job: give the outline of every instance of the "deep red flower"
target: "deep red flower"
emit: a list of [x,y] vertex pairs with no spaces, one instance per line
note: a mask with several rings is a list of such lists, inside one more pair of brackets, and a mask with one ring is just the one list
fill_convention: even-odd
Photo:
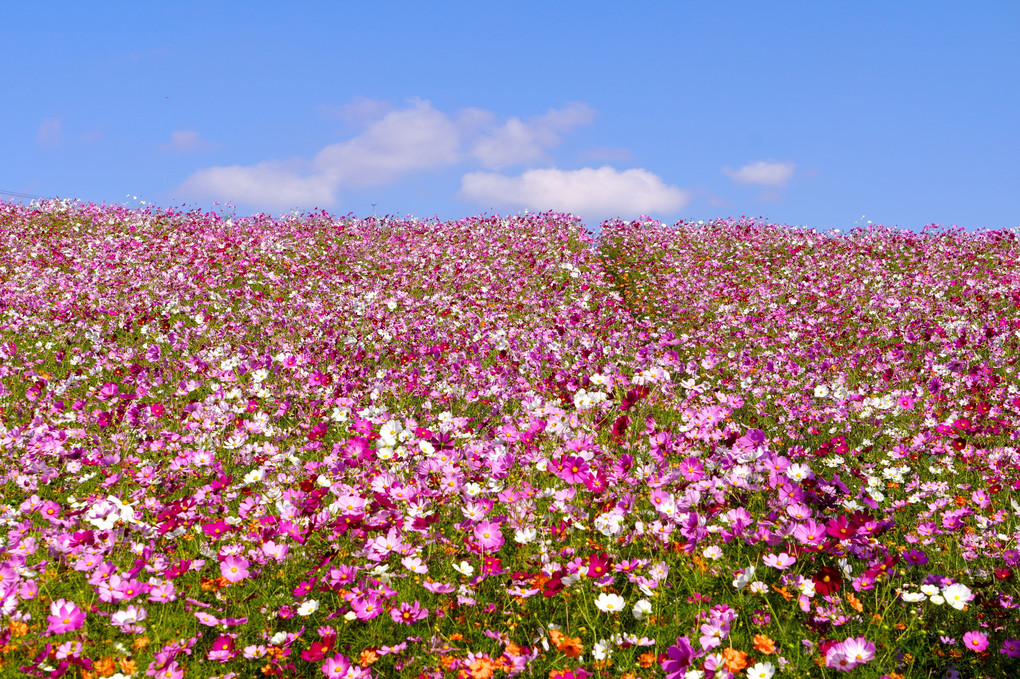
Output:
[[842,575],[838,569],[826,566],[822,568],[819,572],[812,576],[812,579],[815,584],[815,589],[818,594],[827,595],[837,592],[842,588]]

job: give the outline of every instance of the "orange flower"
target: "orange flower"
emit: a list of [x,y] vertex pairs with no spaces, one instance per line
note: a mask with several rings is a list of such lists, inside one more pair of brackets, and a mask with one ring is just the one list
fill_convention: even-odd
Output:
[[118,663],[121,672],[128,675],[135,674],[137,671],[137,664],[135,660],[126,658],[121,658]]
[[97,675],[101,677],[109,677],[114,673],[116,668],[114,657],[106,657],[100,659],[94,663],[94,669]]
[[776,652],[774,640],[764,634],[756,634],[753,640],[753,646],[755,650],[766,655],[770,655]]
[[573,658],[579,657],[583,651],[583,646],[581,643],[580,638],[573,638],[564,635],[559,643],[557,643],[557,648],[567,656]]
[[473,660],[468,667],[472,679],[490,679],[493,675],[493,662],[488,658],[483,657]]
[[787,601],[792,601],[793,595],[785,588],[781,588],[773,585],[773,589],[783,597]]
[[363,667],[367,667],[378,661],[378,654],[372,649],[365,649],[360,653],[358,663]]
[[846,602],[858,612],[862,612],[863,608],[862,602],[851,592],[847,592],[845,596]]
[[656,654],[650,652],[646,652],[639,656],[638,661],[639,666],[643,669],[647,669],[651,667],[655,663],[657,658]]
[[736,650],[731,647],[723,650],[723,664],[731,672],[736,673],[744,669],[748,666],[747,656],[746,652]]
[[505,652],[506,654],[511,656],[518,657],[524,654],[524,649],[512,642],[510,642],[506,645]]

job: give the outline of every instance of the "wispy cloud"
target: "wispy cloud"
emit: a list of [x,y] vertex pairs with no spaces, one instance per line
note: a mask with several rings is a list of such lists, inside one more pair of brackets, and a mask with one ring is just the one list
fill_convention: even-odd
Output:
[[[234,201],[267,208],[312,207],[334,207],[341,191],[347,189],[391,184],[409,173],[464,163],[472,163],[491,169],[544,160],[546,151],[559,143],[562,134],[592,119],[595,112],[581,104],[572,104],[523,121],[515,117],[502,121],[492,112],[474,108],[463,109],[452,115],[435,109],[427,100],[413,99],[403,109],[393,109],[372,100],[358,99],[331,112],[349,121],[365,123],[365,129],[352,138],[326,146],[312,158],[289,161],[268,160],[255,165],[210,167],[195,171],[178,189],[185,197]],[[182,137],[179,144],[186,145],[192,137]]]
[[558,145],[562,134],[577,126],[591,122],[594,118],[594,110],[583,104],[572,104],[562,109],[556,109],[524,121],[515,117],[509,119],[503,125],[487,131],[476,140],[471,150],[471,155],[478,160],[483,168],[498,169],[508,166],[548,160],[546,151]]
[[62,133],[63,125],[61,117],[47,117],[39,126],[37,130],[37,142],[41,147],[52,148],[58,146],[62,139]]
[[200,135],[197,131],[188,129],[189,130],[178,130],[171,132],[169,143],[162,145],[161,149],[182,152],[206,151],[216,148],[217,144],[201,139]]
[[586,150],[580,153],[577,157],[583,162],[626,162],[631,160],[633,156],[629,149],[622,147],[600,147]]
[[487,172],[475,172],[463,175],[460,196],[464,200],[493,207],[516,209],[550,210],[575,213],[589,219],[618,217],[635,217],[641,214],[675,212],[684,208],[691,199],[691,192],[667,184],[658,176],[644,169],[631,169],[620,171],[608,166],[598,168],[584,168],[576,170],[544,169],[529,170],[517,176],[509,176]]
[[302,174],[299,162],[268,161],[252,166],[225,166],[209,168],[197,171],[187,178],[180,188],[185,195],[197,196],[272,208],[313,207],[332,207],[335,203],[334,188],[324,175]]
[[785,187],[795,170],[795,164],[788,161],[781,162],[773,161],[757,161],[745,165],[736,170],[727,166],[722,169],[723,174],[729,177],[739,184],[752,184],[776,187]]
[[365,97],[356,97],[349,102],[341,105],[322,105],[318,107],[318,111],[324,118],[335,119],[354,124],[366,124],[381,117],[390,111],[392,107],[384,102]]

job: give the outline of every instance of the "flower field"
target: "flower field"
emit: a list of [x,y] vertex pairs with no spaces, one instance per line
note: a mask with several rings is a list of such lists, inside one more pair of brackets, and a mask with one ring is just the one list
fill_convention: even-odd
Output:
[[932,226],[918,234],[875,227],[826,234],[746,219],[702,223],[608,222],[595,237],[568,214],[486,216],[450,222],[304,215],[275,219],[48,201],[32,206],[0,204],[0,675],[48,677],[515,677],[570,678],[1005,677],[1020,675],[1020,380],[1020,237],[1013,231],[971,233]]

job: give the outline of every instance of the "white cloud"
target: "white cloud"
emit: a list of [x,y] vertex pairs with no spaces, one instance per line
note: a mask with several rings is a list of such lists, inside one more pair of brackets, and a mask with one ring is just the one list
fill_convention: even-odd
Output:
[[356,97],[344,105],[322,105],[317,108],[324,117],[342,120],[349,123],[358,124],[366,124],[380,117],[391,110],[390,104],[365,97]]
[[432,108],[429,102],[418,100],[408,109],[391,112],[370,126],[361,134],[350,140],[325,147],[314,158],[313,167],[335,187],[364,186],[387,184],[406,172],[451,164],[459,161],[460,132],[454,120],[445,114]]
[[334,188],[323,175],[303,174],[300,170],[301,162],[291,163],[276,161],[268,161],[252,166],[239,166],[213,167],[197,171],[187,178],[180,188],[185,195],[202,197],[278,209],[289,209],[297,207],[332,207],[335,203]]
[[41,146],[50,148],[58,146],[62,137],[62,118],[58,117],[50,117],[43,120],[37,130],[37,143]]
[[217,145],[202,139],[197,131],[193,130],[176,130],[171,133],[171,140],[160,148],[164,149],[185,152],[206,151],[215,148]]
[[488,172],[474,172],[462,176],[460,197],[469,201],[494,207],[517,209],[550,210],[575,213],[589,219],[596,218],[619,217],[631,218],[648,213],[676,212],[686,206],[692,196],[690,192],[664,183],[658,176],[644,169],[632,169],[620,171],[608,166],[597,168],[584,168],[576,170],[542,169],[530,170],[514,177]]
[[746,165],[736,170],[725,166],[721,172],[740,184],[754,184],[778,187],[784,187],[789,179],[794,174],[795,164],[791,162],[763,161],[758,161]]
[[[193,173],[180,185],[180,191],[187,197],[230,201],[265,207],[319,207],[336,205],[338,193],[345,189],[391,184],[408,173],[474,161],[486,168],[497,168],[544,159],[545,150],[558,144],[563,133],[592,119],[595,113],[583,104],[572,104],[523,121],[513,117],[501,124],[493,112],[468,107],[452,115],[434,109],[428,101],[415,99],[406,108],[395,110],[372,100],[358,99],[334,111],[348,120],[364,120],[376,116],[361,133],[347,140],[326,146],[311,159],[289,162],[267,161],[250,166],[209,167]],[[200,142],[197,133],[182,131],[167,147],[182,149]]]
[[523,121],[515,117],[508,120],[504,125],[481,136],[473,145],[471,153],[486,169],[497,169],[512,165],[547,160],[546,150],[559,144],[561,134],[579,125],[591,122],[594,118],[594,111],[584,104],[571,104],[562,109],[554,109],[542,115]]

